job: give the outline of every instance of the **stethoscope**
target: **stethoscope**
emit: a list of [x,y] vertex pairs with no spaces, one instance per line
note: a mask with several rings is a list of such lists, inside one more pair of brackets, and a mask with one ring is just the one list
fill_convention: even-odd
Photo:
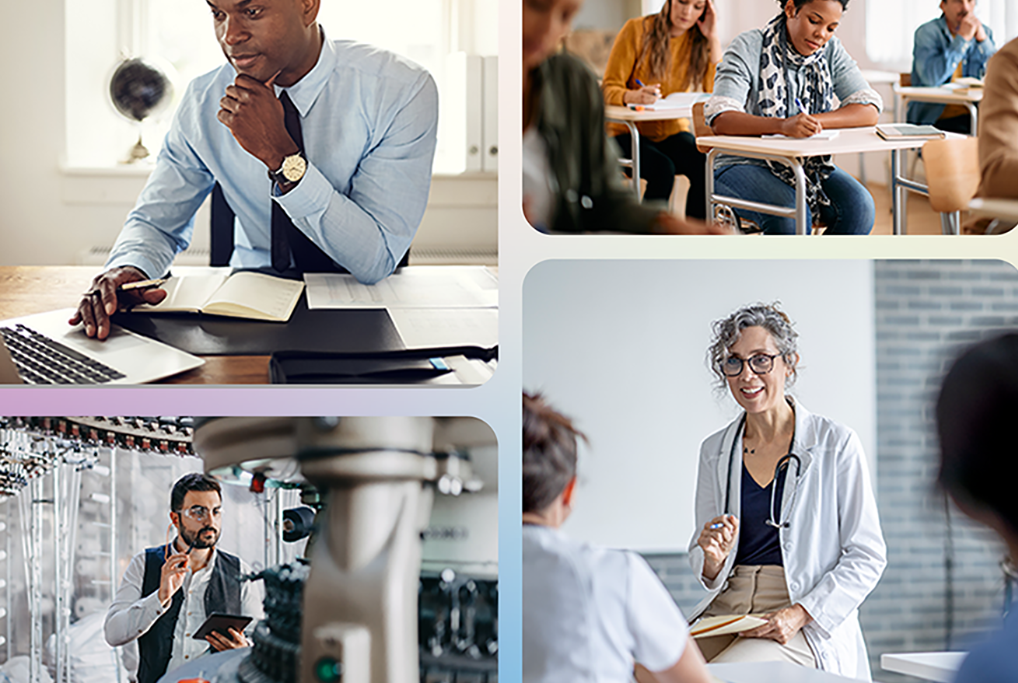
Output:
[[[790,510],[793,509],[798,491],[802,465],[801,459],[796,455],[790,452],[779,459],[775,467],[770,496],[769,518],[765,521],[766,525],[777,529],[790,528],[790,520],[782,521],[779,514],[775,522],[775,499],[777,488],[777,481],[783,467],[785,471],[785,483],[787,487],[790,463],[794,461],[796,468],[796,472],[791,495],[786,513],[790,516]],[[736,457],[736,449],[739,442],[738,433],[744,433],[746,421],[745,412],[741,417],[736,436],[733,440],[729,459],[725,497],[724,514],[729,514],[729,504],[733,464]],[[792,444],[793,446],[795,437],[793,429]]]

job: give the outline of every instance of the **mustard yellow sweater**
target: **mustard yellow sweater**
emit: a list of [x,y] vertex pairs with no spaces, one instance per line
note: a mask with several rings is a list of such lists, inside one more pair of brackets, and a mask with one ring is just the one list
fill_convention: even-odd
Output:
[[[638,88],[637,78],[646,85],[660,84],[662,97],[674,93],[701,89],[686,87],[692,47],[691,35],[689,31],[678,37],[670,39],[670,72],[663,78],[651,76],[648,63],[638,61],[642,50],[645,30],[650,30],[650,17],[638,17],[627,22],[616,37],[605,70],[602,87],[606,104],[624,106],[623,96],[626,90]],[[639,134],[657,142],[680,132],[691,130],[688,119],[637,123]],[[709,64],[702,86],[704,92],[712,92],[715,73],[715,65]],[[628,132],[622,124],[608,124],[608,133],[613,136]]]

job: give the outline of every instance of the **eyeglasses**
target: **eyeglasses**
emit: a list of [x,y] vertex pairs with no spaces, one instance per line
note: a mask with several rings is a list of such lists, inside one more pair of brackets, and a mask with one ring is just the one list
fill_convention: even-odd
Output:
[[217,520],[221,519],[222,513],[222,507],[217,507],[210,511],[207,507],[196,505],[186,509],[182,510],[181,513],[194,521],[203,522],[209,519],[210,515]]
[[783,354],[756,354],[745,360],[735,356],[731,356],[720,363],[720,368],[723,374],[728,377],[737,377],[743,373],[744,364],[748,362],[750,368],[754,374],[761,375],[769,373],[773,367],[774,359]]

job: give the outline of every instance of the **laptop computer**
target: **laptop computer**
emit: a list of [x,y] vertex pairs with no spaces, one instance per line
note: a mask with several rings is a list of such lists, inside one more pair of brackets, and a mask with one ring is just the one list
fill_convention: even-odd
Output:
[[201,366],[205,361],[198,357],[114,325],[108,338],[102,342],[85,336],[81,325],[71,326],[66,323],[74,313],[72,308],[0,321],[0,383],[105,385],[138,384],[155,381]]

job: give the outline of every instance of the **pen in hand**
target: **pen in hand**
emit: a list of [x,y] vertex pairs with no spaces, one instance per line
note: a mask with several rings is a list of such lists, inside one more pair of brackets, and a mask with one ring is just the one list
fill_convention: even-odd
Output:
[[159,278],[155,279],[151,279],[126,283],[118,287],[118,291],[131,291],[155,288],[160,286],[167,282],[169,278]]
[[796,105],[799,109],[802,114],[810,115],[809,112],[797,96],[794,101]]

